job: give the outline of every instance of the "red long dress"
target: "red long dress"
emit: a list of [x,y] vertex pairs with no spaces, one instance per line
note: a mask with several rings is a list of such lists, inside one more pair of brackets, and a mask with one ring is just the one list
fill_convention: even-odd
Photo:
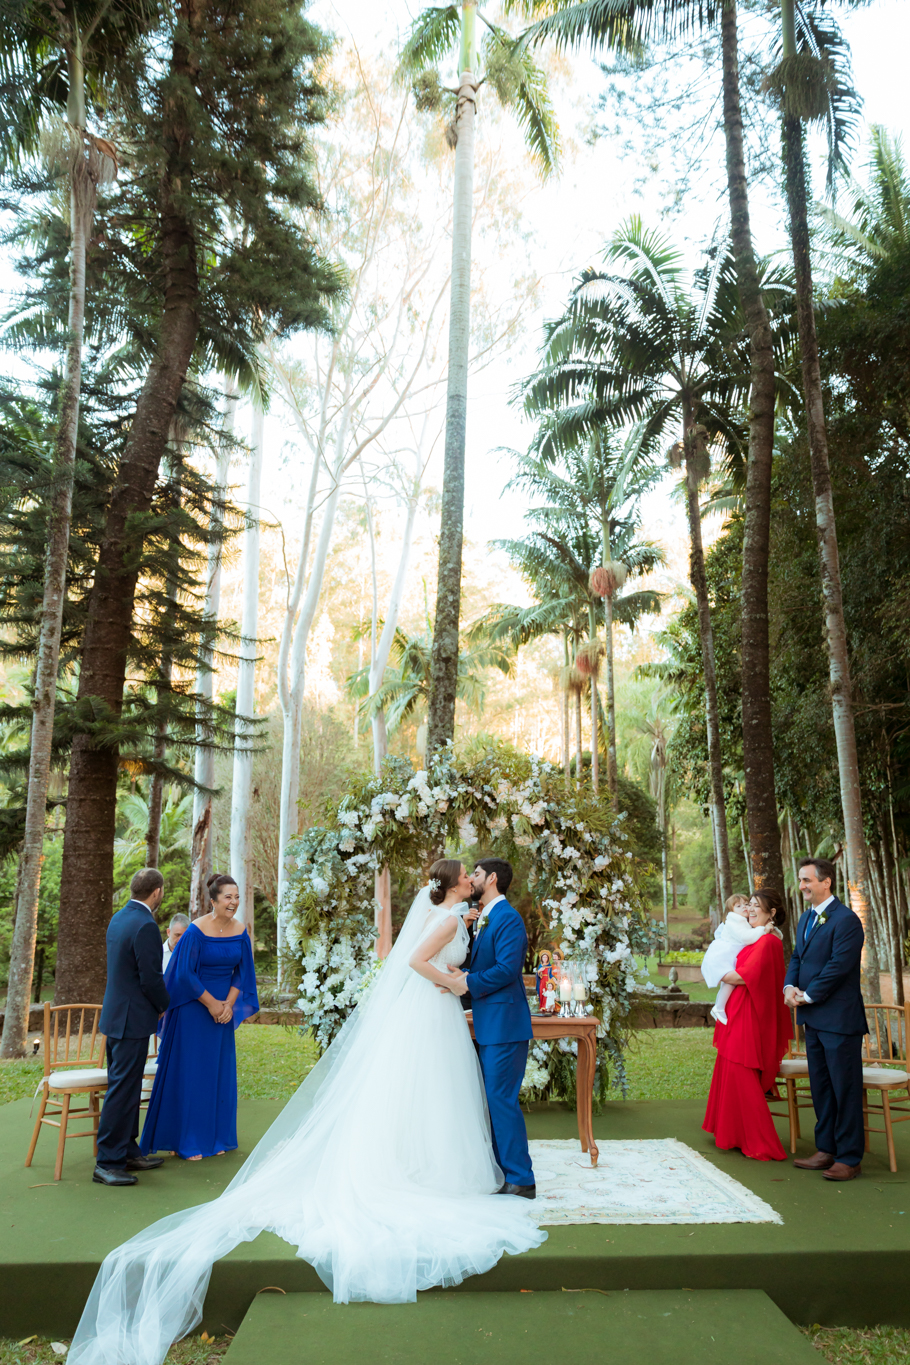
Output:
[[782,944],[778,937],[771,933],[740,950],[735,967],[746,983],[734,989],[725,1009],[729,1023],[716,1025],[713,1043],[717,1052],[703,1129],[714,1134],[719,1149],[739,1148],[745,1156],[759,1160],[783,1160],[787,1158],[769,1111],[766,1092],[772,1089],[791,1034],[791,1017],[782,997],[785,969]]

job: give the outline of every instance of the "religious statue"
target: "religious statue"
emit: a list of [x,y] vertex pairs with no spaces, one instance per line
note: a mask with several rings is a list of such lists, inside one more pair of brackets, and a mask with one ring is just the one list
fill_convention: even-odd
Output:
[[544,949],[539,955],[536,971],[538,1003],[541,1012],[549,1012],[549,1008],[545,1002],[549,984],[552,978],[552,954]]

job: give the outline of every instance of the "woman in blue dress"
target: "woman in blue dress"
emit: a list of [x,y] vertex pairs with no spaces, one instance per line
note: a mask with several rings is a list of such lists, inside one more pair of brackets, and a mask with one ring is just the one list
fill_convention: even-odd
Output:
[[191,923],[172,953],[165,977],[171,1000],[162,1024],[157,1069],[140,1143],[142,1152],[169,1151],[191,1161],[237,1149],[237,1096],[235,1028],[259,1009],[250,937],[244,924],[233,919],[239,904],[239,889],[232,877],[216,874],[207,882],[212,911]]

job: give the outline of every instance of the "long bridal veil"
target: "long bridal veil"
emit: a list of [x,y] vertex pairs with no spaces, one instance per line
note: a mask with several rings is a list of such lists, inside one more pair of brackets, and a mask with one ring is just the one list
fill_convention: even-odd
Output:
[[240,1243],[270,1229],[299,1249],[340,1301],[407,1302],[421,1289],[453,1284],[490,1268],[505,1251],[518,1254],[544,1241],[526,1201],[507,1196],[490,1199],[503,1178],[493,1156],[478,1062],[456,997],[437,989],[408,966],[414,949],[450,912],[433,907],[426,887],[417,895],[393,948],[356,1010],[224,1191],[213,1202],[174,1213],[147,1228],[110,1253],[99,1271],[68,1354],[69,1365],[160,1365],[171,1344],[199,1323],[213,1264]]

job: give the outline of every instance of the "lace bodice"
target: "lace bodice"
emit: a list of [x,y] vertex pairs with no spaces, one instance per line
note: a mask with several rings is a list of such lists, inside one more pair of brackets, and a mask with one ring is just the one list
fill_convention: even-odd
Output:
[[464,920],[458,912],[459,907],[455,907],[452,913],[456,913],[458,926],[454,938],[430,959],[430,964],[443,971],[450,965],[459,966],[463,963],[468,953],[469,941],[469,934]]

